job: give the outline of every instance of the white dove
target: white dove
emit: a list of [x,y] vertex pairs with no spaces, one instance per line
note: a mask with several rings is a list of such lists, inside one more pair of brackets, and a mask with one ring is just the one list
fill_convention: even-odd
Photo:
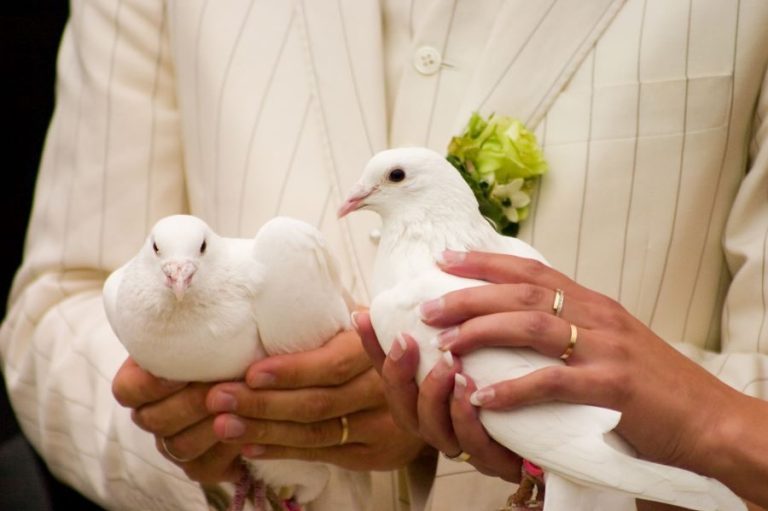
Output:
[[[225,238],[218,235],[201,219],[187,215],[172,215],[157,222],[137,255],[110,275],[104,284],[103,295],[107,317],[117,337],[139,365],[156,376],[179,381],[219,381],[241,379],[250,364],[267,356],[316,348],[337,333],[350,327],[349,310],[335,263],[320,232],[309,224],[285,217],[277,217],[264,224],[254,239]],[[287,460],[247,462],[255,476],[274,488],[296,486],[295,499],[302,504],[317,498],[331,477],[353,480],[363,477],[326,464]]]
[[[424,148],[401,148],[380,152],[371,159],[358,182],[338,212],[341,217],[356,209],[370,209],[382,217],[382,229],[374,270],[374,296],[370,310],[372,324],[383,349],[387,352],[398,333],[408,332],[418,341],[420,352],[419,381],[423,380],[442,354],[430,342],[440,331],[421,322],[418,305],[453,290],[486,284],[481,281],[461,278],[442,272],[435,264],[434,257],[445,249],[488,251],[544,260],[536,250],[519,240],[499,235],[481,215],[475,197],[460,175],[442,155]],[[479,418],[491,437],[512,451],[543,467],[548,475],[544,511],[616,511],[635,508],[634,498],[663,502],[702,511],[736,511],[746,509],[742,501],[720,482],[680,469],[640,460],[629,455],[630,447],[612,430],[619,423],[620,412],[584,405],[549,403],[511,411],[480,410]],[[462,357],[462,370],[481,387],[504,380],[520,377],[537,369],[564,362],[543,356],[529,349],[485,348]]]

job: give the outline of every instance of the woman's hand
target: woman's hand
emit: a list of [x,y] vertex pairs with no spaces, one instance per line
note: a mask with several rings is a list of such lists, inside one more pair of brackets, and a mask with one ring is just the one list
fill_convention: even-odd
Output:
[[471,379],[464,377],[455,378],[460,369],[460,360],[447,356],[437,363],[418,388],[415,381],[419,358],[419,351],[415,341],[408,334],[404,334],[392,344],[389,354],[383,353],[373,330],[368,313],[360,312],[355,315],[355,325],[362,338],[367,353],[382,376],[386,397],[393,415],[402,426],[448,456],[455,456],[462,452],[471,452],[472,456],[468,461],[482,473],[515,482],[519,481],[521,462],[520,458],[488,437],[477,418],[477,410],[469,402],[469,395],[475,388]]
[[[416,457],[425,445],[421,440],[396,425],[386,405],[382,390],[382,382],[372,367],[355,332],[347,331],[337,335],[321,348],[293,354],[274,356],[256,363],[249,368],[244,383],[221,383],[212,388],[206,398],[207,411],[217,415],[212,423],[216,438],[228,445],[242,446],[242,452],[247,458],[274,459],[286,458],[328,462],[354,470],[382,470],[402,467]],[[348,432],[342,444],[344,434],[342,417],[346,418]]]
[[132,359],[128,357],[113,379],[113,393],[120,404],[133,409],[132,418],[139,427],[155,436],[158,451],[170,461],[181,467],[191,479],[206,483],[237,480],[240,473],[239,462],[240,446],[221,443],[213,432],[213,417],[205,406],[206,397],[212,384],[173,382],[155,377],[137,365]]
[[[622,418],[617,430],[644,458],[684,468],[719,479],[737,492],[760,503],[768,502],[768,493],[760,483],[768,472],[768,465],[755,453],[768,445],[757,425],[768,419],[768,403],[739,393],[675,350],[615,301],[580,285],[553,269],[534,261],[496,254],[445,252],[442,269],[455,275],[484,280],[495,284],[456,291],[421,307],[428,324],[448,329],[441,335],[442,347],[458,357],[483,346],[530,347],[546,355],[557,357],[565,351],[569,343],[571,323],[578,328],[578,339],[566,364],[545,368],[518,379],[504,381],[474,393],[472,401],[485,409],[504,409],[551,401],[560,401],[601,406],[621,411]],[[459,433],[463,426],[454,424],[462,449],[474,455],[477,446]],[[555,291],[563,289],[565,298],[560,318],[554,314]]]

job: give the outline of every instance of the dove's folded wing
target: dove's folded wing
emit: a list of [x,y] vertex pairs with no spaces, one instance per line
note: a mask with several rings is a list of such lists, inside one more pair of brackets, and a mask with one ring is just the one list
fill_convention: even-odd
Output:
[[254,307],[263,344],[269,354],[298,352],[319,347],[337,333],[350,327],[349,312],[340,281],[338,271],[319,231],[307,223],[284,217],[277,217],[264,224],[255,238],[252,256],[265,268],[264,279],[256,296]]

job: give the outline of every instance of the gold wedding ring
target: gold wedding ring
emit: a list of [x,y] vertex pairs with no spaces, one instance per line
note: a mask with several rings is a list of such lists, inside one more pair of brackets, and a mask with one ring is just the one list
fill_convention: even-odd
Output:
[[341,416],[340,421],[342,430],[341,431],[341,436],[338,445],[344,445],[348,441],[349,433],[349,422],[347,416]]
[[471,455],[463,451],[460,451],[457,455],[453,456],[448,455],[444,452],[442,453],[445,458],[451,461],[458,462],[464,462],[468,461],[471,457]]
[[562,309],[564,304],[564,291],[558,288],[555,292],[554,299],[552,307],[552,311],[555,316],[560,317],[562,313]]
[[567,361],[572,354],[574,350],[578,337],[578,330],[576,326],[570,323],[570,336],[569,343],[562,355],[560,356],[560,360]]
[[171,452],[166,442],[166,437],[161,437],[159,441],[162,452],[169,458],[174,461],[178,463],[186,463],[193,460],[195,458],[190,458],[186,459],[178,457]]

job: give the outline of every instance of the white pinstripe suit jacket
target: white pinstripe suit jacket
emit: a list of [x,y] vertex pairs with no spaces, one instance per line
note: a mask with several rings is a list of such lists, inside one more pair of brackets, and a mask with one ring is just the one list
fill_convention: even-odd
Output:
[[[23,266],[18,275],[0,340],[5,375],[22,428],[56,474],[94,500],[114,509],[198,509],[205,503],[185,476],[156,453],[150,436],[137,430],[110,394],[110,380],[125,355],[102,314],[100,291],[104,277],[133,254],[156,218],[183,210],[201,216],[223,235],[251,236],[264,221],[278,213],[306,219],[323,229],[343,265],[346,283],[360,302],[366,301],[374,247],[368,235],[378,220],[364,215],[339,223],[333,213],[371,153],[389,146],[420,144],[441,150],[474,110],[518,116],[536,130],[550,165],[522,233],[558,268],[588,286],[620,300],[634,314],[738,389],[768,398],[768,333],[765,265],[768,248],[768,30],[768,3],[761,0],[552,0],[487,2],[483,0],[431,0],[417,5],[423,14],[410,28],[411,46],[384,57],[381,5],[376,0],[168,0],[75,0],[60,54],[56,108],[43,159]],[[462,465],[441,465],[432,490],[432,509],[496,509],[511,489]],[[436,49],[444,65],[424,74],[410,64],[414,50],[424,45]],[[399,84],[386,84],[385,63],[402,63]],[[387,510],[396,503],[381,493],[374,507]],[[423,502],[427,489],[419,488],[413,498]]]

